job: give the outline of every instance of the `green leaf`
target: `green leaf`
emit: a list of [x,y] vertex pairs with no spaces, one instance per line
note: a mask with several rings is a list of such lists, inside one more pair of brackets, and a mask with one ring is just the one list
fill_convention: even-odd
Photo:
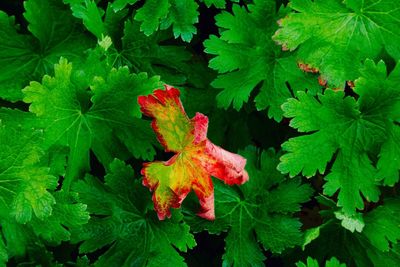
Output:
[[396,199],[386,199],[384,205],[377,208],[366,215],[365,218],[366,226],[363,232],[364,235],[369,239],[371,243],[381,251],[388,252],[392,246],[391,244],[396,244],[400,238],[400,220],[399,216],[400,208],[400,200]]
[[166,29],[171,25],[172,25],[175,38],[181,37],[184,42],[190,42],[193,36],[197,32],[196,27],[193,25],[198,22],[198,18],[199,14],[197,10],[199,5],[194,1],[182,0],[170,0],[171,5],[168,16],[162,23],[162,28]]
[[257,110],[269,108],[268,115],[278,121],[282,120],[282,112],[280,108],[287,98],[292,96],[287,86],[287,82],[295,93],[299,90],[305,90],[306,88],[315,93],[320,90],[316,79],[312,79],[312,74],[303,73],[297,66],[294,56],[283,57],[271,39],[271,35],[276,29],[275,22],[281,14],[275,14],[276,5],[274,1],[257,1],[253,4],[248,6],[248,12],[245,6],[233,5],[233,14],[224,11],[215,17],[220,30],[220,37],[212,35],[204,43],[206,52],[217,56],[210,60],[209,66],[218,71],[219,75],[212,83],[213,87],[223,89],[217,96],[218,106],[226,109],[232,105],[236,110],[240,110],[244,103],[248,102],[250,95],[257,87],[261,88],[255,99]]
[[168,14],[169,10],[170,4],[168,0],[160,0],[162,1],[154,0],[147,0],[143,6],[137,12],[134,18],[141,23],[140,29],[144,34],[148,36],[152,34],[158,30],[161,20],[166,18]]
[[[400,150],[400,10],[398,1],[391,0],[124,0],[0,0],[0,266],[155,266],[260,266],[269,265],[342,267],[347,266],[400,267],[400,200],[399,196]],[[190,118],[200,111],[209,117],[209,138],[221,146],[245,155],[250,179],[244,186],[231,188],[218,181],[214,182],[216,221],[206,221],[193,215],[200,209],[190,193],[181,209],[174,209],[169,220],[159,221],[153,210],[151,195],[142,185],[139,170],[142,161],[165,157],[151,131],[150,120],[141,117],[137,97],[150,94],[165,83],[180,89],[186,112]],[[277,152],[267,147],[283,148],[283,152]]]
[[54,194],[56,201],[53,212],[51,217],[45,219],[45,222],[37,219],[32,221],[31,225],[35,234],[52,243],[59,245],[63,241],[69,241],[71,237],[70,229],[75,229],[83,225],[87,224],[89,218],[89,214],[86,210],[86,205],[81,203],[76,202],[71,196],[67,196],[61,193]]
[[58,244],[62,241],[69,241],[69,227],[88,222],[88,214],[84,212],[85,206],[76,202],[66,203],[60,193],[54,193],[58,181],[57,176],[64,172],[65,154],[63,150],[55,149],[45,151],[43,143],[43,131],[35,129],[36,119],[33,114],[16,110],[1,108],[0,113],[0,201],[0,242],[1,244],[4,238],[5,249],[4,253],[0,245],[1,258],[5,255],[8,259],[24,256],[39,264],[52,261],[52,255],[44,249],[43,239]]
[[72,15],[77,18],[82,20],[83,23],[87,30],[91,32],[97,39],[99,43],[103,42],[105,40],[109,41],[107,49],[110,45],[111,39],[117,43],[118,43],[121,36],[121,27],[123,23],[123,19],[127,16],[128,10],[123,8],[127,3],[124,4],[123,1],[120,1],[120,6],[117,5],[114,9],[114,5],[109,3],[104,11],[100,3],[96,4],[99,1],[87,0],[63,0],[66,4],[68,3],[72,11]]
[[346,267],[346,264],[343,264],[338,261],[334,256],[332,259],[331,257],[331,259],[327,261],[325,266],[328,267]]
[[15,262],[19,265],[28,265],[34,263],[40,266],[54,266],[61,267],[61,265],[54,260],[53,253],[47,249],[42,239],[35,235],[31,227],[31,222],[25,225],[20,224],[15,222],[15,220],[6,220],[0,219],[1,231],[4,237],[9,260],[8,264]]
[[158,1],[154,0],[147,0],[141,8],[139,8],[134,16],[134,20],[141,22],[140,30],[147,36],[151,35],[159,29],[168,29],[172,24],[172,27],[175,38],[181,37],[183,41],[190,42],[193,36],[196,32],[196,27],[193,25],[198,22],[198,18],[199,14],[197,10],[199,5],[193,0],[162,0]]
[[93,252],[104,247],[109,246],[105,253],[96,261],[96,266],[158,266],[162,265],[171,266],[185,266],[183,259],[175,249],[186,252],[188,248],[192,248],[195,244],[193,237],[189,232],[189,227],[182,220],[183,216],[179,212],[175,213],[171,220],[159,222],[153,211],[148,211],[151,204],[150,196],[146,190],[138,181],[133,179],[134,175],[132,169],[121,161],[115,159],[110,167],[110,172],[105,176],[105,185],[97,179],[88,175],[85,180],[77,182],[74,186],[74,191],[78,192],[82,201],[88,205],[88,211],[92,214],[89,223],[74,231],[74,242],[84,241],[80,246],[80,253],[86,253]]
[[168,44],[171,35],[163,30],[149,37],[140,32],[139,25],[136,21],[126,20],[124,27],[124,35],[122,38],[122,48],[118,50],[114,49],[109,49],[108,54],[109,60],[114,67],[127,66],[137,73],[142,72],[147,72],[149,76],[160,75],[162,80],[169,84],[178,85],[184,84],[189,76],[193,66],[188,64],[192,56],[184,47]]
[[77,0],[79,1],[64,0],[64,3],[69,3],[74,17],[84,20],[83,21],[84,26],[91,32],[100,40],[103,34],[104,36],[106,33],[105,27],[102,18],[105,12],[97,6],[95,1],[91,0]]
[[239,188],[229,188],[220,183],[215,181],[215,194],[216,218],[214,222],[201,221],[195,218],[190,218],[189,222],[195,231],[206,229],[211,233],[219,233],[227,230],[228,234],[225,240],[226,245],[223,257],[226,266],[248,266],[261,265],[265,258],[257,242],[258,241],[262,244],[265,250],[270,250],[274,253],[280,253],[284,250],[301,244],[302,236],[300,229],[301,223],[291,215],[300,210],[300,204],[307,201],[313,192],[308,185],[302,185],[299,179],[288,180],[275,170],[278,162],[278,157],[272,149],[263,152],[259,155],[254,147],[249,147],[240,153],[247,158],[247,168],[250,180]]
[[[204,2],[204,3],[207,7],[211,7],[209,6],[213,5],[217,8],[225,8],[226,6],[226,2],[228,2],[227,0],[201,0],[199,1]],[[238,0],[233,0],[229,2],[235,2],[237,3],[240,1]]]
[[289,99],[282,107],[286,117],[293,118],[290,123],[292,127],[298,129],[299,132],[308,132],[319,131],[310,135],[306,135],[290,139],[281,146],[286,151],[292,152],[281,157],[281,162],[277,168],[284,173],[289,173],[294,176],[301,172],[304,176],[309,177],[313,176],[318,171],[321,173],[325,173],[326,163],[330,161],[337,148],[335,145],[336,132],[343,133],[343,128],[345,127],[358,117],[355,101],[351,98],[347,98],[343,99],[344,94],[340,92],[336,93],[330,90],[326,90],[324,95],[319,95],[318,100],[311,95],[300,91],[297,99]]
[[[356,80],[356,86],[355,90],[360,96],[360,109],[364,115],[370,122],[378,127],[383,128],[378,136],[370,139],[380,144],[383,142],[382,146],[380,147],[379,160],[377,164],[378,171],[377,178],[383,181],[384,185],[392,186],[399,181],[399,170],[400,168],[398,155],[399,149],[398,145],[396,141],[399,137],[400,128],[398,122],[400,118],[400,93],[398,89],[400,81],[400,64],[397,64],[394,70],[387,77],[387,69],[384,62],[380,61],[377,65],[373,61],[367,60],[361,70],[361,77]],[[378,139],[383,134],[382,140]]]
[[38,79],[46,73],[50,73],[53,68],[53,64],[57,62],[61,56],[67,56],[73,61],[79,63],[81,59],[82,52],[87,49],[91,42],[80,31],[75,20],[70,14],[69,10],[59,2],[54,0],[49,1],[41,0],[29,0],[24,2],[25,11],[24,16],[28,22],[28,28],[32,34],[18,34],[18,27],[14,25],[14,18],[7,16],[4,12],[0,11],[0,42],[2,46],[0,53],[0,97],[10,101],[14,101],[21,100],[23,96],[21,90],[29,81]]
[[314,227],[316,228],[311,228],[306,230],[304,233],[304,238],[302,246],[302,250],[304,250],[306,246],[312,242],[314,240],[319,237],[320,233],[320,228],[318,227]]
[[379,59],[383,47],[396,60],[400,59],[400,49],[393,44],[400,42],[400,35],[397,29],[400,25],[398,18],[399,12],[397,1],[391,0],[374,1],[376,0],[353,1],[329,0],[325,1],[291,0],[290,7],[295,11],[279,22],[281,27],[274,36],[274,40],[278,42],[286,50],[298,50],[297,57],[299,61],[319,70],[324,80],[328,80],[328,85],[333,88],[344,88],[346,81],[353,81],[358,77],[361,64],[366,58]]
[[[326,221],[321,226],[312,229],[318,229],[319,235],[305,246],[304,254],[314,258],[321,262],[325,259],[333,256],[350,266],[359,266],[363,267],[374,266],[396,266],[400,261],[400,255],[396,249],[399,231],[400,228],[397,217],[399,206],[399,199],[384,199],[384,204],[368,213],[364,214],[365,227],[361,233],[357,232],[351,233],[342,227],[340,221],[332,217],[334,210],[326,210],[321,214]],[[298,255],[299,251],[293,251],[294,255]]]
[[[82,174],[89,167],[89,149],[92,148],[94,152],[103,163],[107,164],[124,149],[128,149],[135,157],[140,157],[151,160],[155,152],[152,146],[155,142],[150,135],[150,128],[148,122],[139,119],[139,108],[137,102],[137,96],[150,91],[160,86],[158,77],[148,78],[146,74],[130,74],[128,68],[111,69],[104,77],[98,76],[91,79],[91,70],[85,75],[85,70],[79,70],[73,71],[72,64],[61,58],[59,64],[55,65],[55,77],[44,76],[42,83],[33,82],[23,90],[25,95],[24,102],[31,103],[30,111],[36,114],[44,127],[45,146],[61,145],[69,147],[69,155],[67,172],[63,187],[68,191],[71,181]],[[121,143],[122,149],[115,145]]]
[[[15,220],[11,218],[5,219],[0,217],[1,232],[5,242],[6,246],[6,250],[9,259],[15,256],[24,256],[28,249],[28,244],[33,245],[33,241],[35,237],[30,229],[21,224],[15,222]],[[37,244],[41,243],[38,239]]]
[[299,267],[319,267],[318,261],[310,257],[309,258],[308,256],[306,264],[302,263],[304,262],[300,262],[296,263],[296,266]]
[[5,124],[0,117],[0,184],[1,182],[0,191],[0,218],[11,216],[15,218],[18,223],[25,223],[31,221],[34,215],[41,220],[51,216],[55,200],[49,191],[56,188],[58,179],[49,173],[49,168],[40,164],[40,160],[44,153],[41,145],[42,139],[42,133],[40,130],[28,129],[24,129],[20,126]]
[[[199,5],[193,0],[162,0],[158,1],[154,0],[146,0],[142,7],[138,8],[134,18],[137,21],[141,23],[140,29],[146,36],[150,36],[160,29],[166,29],[172,26],[173,33],[175,38],[181,37],[182,40],[186,42],[190,42],[197,31],[196,27],[194,26],[198,21],[199,13],[197,10]],[[122,9],[127,5],[136,3],[138,0],[116,0],[112,5],[113,8],[116,12]],[[206,4],[209,8],[213,4],[219,8],[225,8],[225,0],[205,0]]]
[[383,180],[385,185],[393,186],[399,179],[400,161],[400,127],[397,125],[393,125],[388,131],[387,138],[384,144],[382,145],[380,154],[379,155],[379,160],[377,166],[378,171],[377,176],[379,180]]
[[[360,96],[357,101],[353,98],[344,96],[344,92],[335,92],[329,89],[316,98],[311,94],[299,92],[298,99],[290,99],[282,106],[286,117],[293,118],[289,124],[300,132],[313,133],[290,139],[281,146],[289,153],[282,156],[278,169],[293,176],[300,173],[308,177],[315,175],[317,171],[324,175],[327,164],[337,152],[331,171],[325,178],[327,182],[324,186],[324,193],[331,196],[339,190],[338,204],[346,214],[353,215],[356,209],[363,209],[364,205],[361,193],[368,201],[377,202],[379,195],[377,178],[384,179],[384,183],[391,185],[398,181],[399,177],[396,153],[396,144],[388,149],[388,144],[393,143],[391,136],[396,135],[399,126],[395,123],[399,118],[400,94],[398,88],[400,69],[399,65],[387,76],[386,65],[381,61],[376,65],[373,61],[367,60],[360,72],[362,76],[356,80],[355,92]],[[378,170],[373,166],[371,155],[377,156],[380,150],[380,159],[377,166]],[[388,159],[388,155],[393,155],[393,159]],[[388,171],[384,170],[387,164]]]
[[139,1],[137,0],[115,0],[111,5],[111,6],[115,12],[119,11],[123,9],[128,5],[132,5]]
[[223,256],[223,266],[244,266],[261,265],[265,258],[258,245],[251,228],[248,226],[252,226],[252,218],[247,216],[240,216],[247,211],[239,207],[239,217],[236,223],[233,223],[231,228],[225,240],[226,245],[225,248],[225,253]]
[[[296,265],[298,267],[319,267],[318,261],[308,256],[306,264],[302,262],[297,262]],[[342,264],[334,257],[327,261],[326,262],[325,267],[346,267],[346,264]]]

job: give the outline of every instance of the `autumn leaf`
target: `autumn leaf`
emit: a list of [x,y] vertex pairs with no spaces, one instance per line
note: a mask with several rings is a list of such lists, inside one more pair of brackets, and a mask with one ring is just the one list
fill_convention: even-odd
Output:
[[215,219],[214,206],[214,189],[210,175],[220,179],[229,185],[242,184],[248,180],[248,175],[244,168],[247,160],[236,154],[231,153],[215,145],[207,139],[208,119],[205,115],[198,113],[190,120],[186,114],[179,98],[180,94],[179,90],[166,85],[165,90],[157,89],[150,95],[137,97],[143,114],[153,118],[152,127],[156,133],[159,141],[164,147],[165,151],[176,153],[172,158],[165,162],[158,161],[145,163],[141,172],[144,177],[143,184],[153,192],[153,198],[154,206],[160,220],[170,217],[170,208],[178,208],[192,188],[200,201],[201,209],[198,216],[211,220]]

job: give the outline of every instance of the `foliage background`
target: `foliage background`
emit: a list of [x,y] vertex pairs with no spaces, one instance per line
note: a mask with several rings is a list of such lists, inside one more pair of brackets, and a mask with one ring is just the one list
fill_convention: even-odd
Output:
[[[396,64],[400,57],[399,9],[395,0],[314,0],[273,1],[183,0],[142,1],[130,0],[101,1],[87,0],[4,0],[0,5],[0,265],[13,266],[186,266],[319,266],[340,266],[340,262],[353,266],[398,266],[400,262],[400,201],[398,197],[400,160],[400,68]],[[196,216],[198,204],[191,194],[180,210],[174,210],[171,219],[159,222],[153,210],[150,192],[141,185],[140,169],[143,162],[170,158],[157,143],[147,118],[141,118],[136,96],[148,94],[165,83],[180,88],[185,109],[190,117],[200,111],[210,118],[209,140],[246,158],[250,181],[241,187],[229,187],[215,180],[216,220],[210,223]]]

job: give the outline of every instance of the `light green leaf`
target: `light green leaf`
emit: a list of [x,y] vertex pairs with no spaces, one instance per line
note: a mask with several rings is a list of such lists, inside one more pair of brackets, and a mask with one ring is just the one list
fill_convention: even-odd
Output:
[[[293,176],[301,173],[308,177],[315,175],[317,171],[324,175],[327,163],[331,161],[335,153],[333,165],[330,172],[325,178],[327,182],[324,186],[324,193],[332,197],[339,189],[338,204],[347,215],[351,216],[355,214],[356,209],[363,209],[364,205],[361,194],[369,201],[375,202],[379,199],[378,179],[383,180],[385,184],[393,184],[398,181],[399,176],[395,144],[391,145],[396,137],[399,126],[395,122],[399,120],[400,108],[400,92],[397,88],[400,80],[400,68],[399,64],[387,77],[386,65],[381,61],[377,64],[368,59],[360,71],[362,75],[356,82],[355,91],[359,96],[358,101],[350,97],[344,97],[344,93],[327,89],[324,94],[319,94],[317,98],[308,93],[299,92],[297,99],[289,99],[282,107],[286,117],[292,118],[290,125],[300,132],[313,133],[290,139],[281,146],[289,153],[282,156],[278,169]],[[372,162],[372,155],[378,156],[380,150],[380,159],[376,169]]]
[[[83,20],[83,23],[87,29],[95,35],[99,41],[102,37],[102,33],[104,36],[106,33],[105,27],[102,18],[105,12],[97,6],[96,2],[92,0],[81,0],[79,1],[74,1],[70,2],[72,12],[74,17],[78,18]],[[69,2],[68,0],[64,0],[64,2]]]
[[324,1],[298,0],[291,0],[290,5],[294,12],[285,18],[279,21],[281,28],[275,33],[274,38],[285,49],[293,50],[298,49],[297,57],[299,61],[319,70],[323,78],[328,81],[328,85],[333,88],[344,88],[345,82],[350,80],[354,81],[359,75],[358,71],[362,63],[366,58],[379,59],[382,48],[386,49],[389,54],[396,60],[400,60],[400,49],[392,44],[400,42],[400,35],[397,29],[400,25],[399,16],[398,2],[393,0],[384,0],[378,1],[374,0],[356,1],[328,0]]
[[49,217],[52,213],[55,200],[49,191],[56,188],[58,179],[49,173],[49,169],[40,164],[40,160],[44,153],[41,145],[42,139],[42,135],[41,131],[32,129],[26,130],[20,127],[2,123],[0,116],[0,185],[0,218],[11,216],[15,218],[18,223],[25,223],[31,221],[34,216],[43,219]]
[[[30,110],[38,116],[44,126],[45,146],[61,145],[69,147],[69,157],[66,178],[62,186],[67,192],[71,182],[88,168],[89,147],[93,149],[95,154],[106,164],[114,157],[114,153],[121,153],[121,151],[110,150],[109,144],[103,142],[106,140],[112,140],[111,144],[123,143],[127,149],[131,151],[135,157],[142,157],[146,159],[151,159],[155,152],[152,146],[155,142],[148,137],[151,130],[148,123],[138,118],[138,111],[137,96],[143,93],[151,91],[160,85],[158,78],[148,78],[146,74],[130,74],[127,68],[113,69],[103,77],[99,76],[91,79],[84,75],[80,76],[82,70],[73,71],[72,64],[61,58],[59,64],[55,65],[55,77],[44,76],[42,83],[33,82],[23,90],[25,95],[24,102],[31,103]],[[86,89],[90,85],[90,90]]]

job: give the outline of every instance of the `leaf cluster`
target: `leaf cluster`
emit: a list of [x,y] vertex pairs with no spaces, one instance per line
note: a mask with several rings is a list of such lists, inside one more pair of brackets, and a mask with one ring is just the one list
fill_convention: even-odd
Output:
[[[399,188],[400,152],[400,26],[398,1],[392,0],[160,0],[30,0],[20,1],[6,0],[0,2],[0,266],[295,266],[400,266],[400,205]],[[147,117],[142,116],[137,99],[167,84],[180,89],[182,102],[189,118],[200,112],[209,118],[208,140],[247,159],[246,169],[250,178],[246,184],[231,187],[213,178],[215,196],[215,220],[208,221],[196,216],[200,204],[190,193],[180,209],[172,209],[171,218],[161,221],[157,218],[150,192],[142,184],[143,178],[140,172],[143,162],[171,158],[158,142]],[[172,123],[167,128],[172,135],[177,126]]]

